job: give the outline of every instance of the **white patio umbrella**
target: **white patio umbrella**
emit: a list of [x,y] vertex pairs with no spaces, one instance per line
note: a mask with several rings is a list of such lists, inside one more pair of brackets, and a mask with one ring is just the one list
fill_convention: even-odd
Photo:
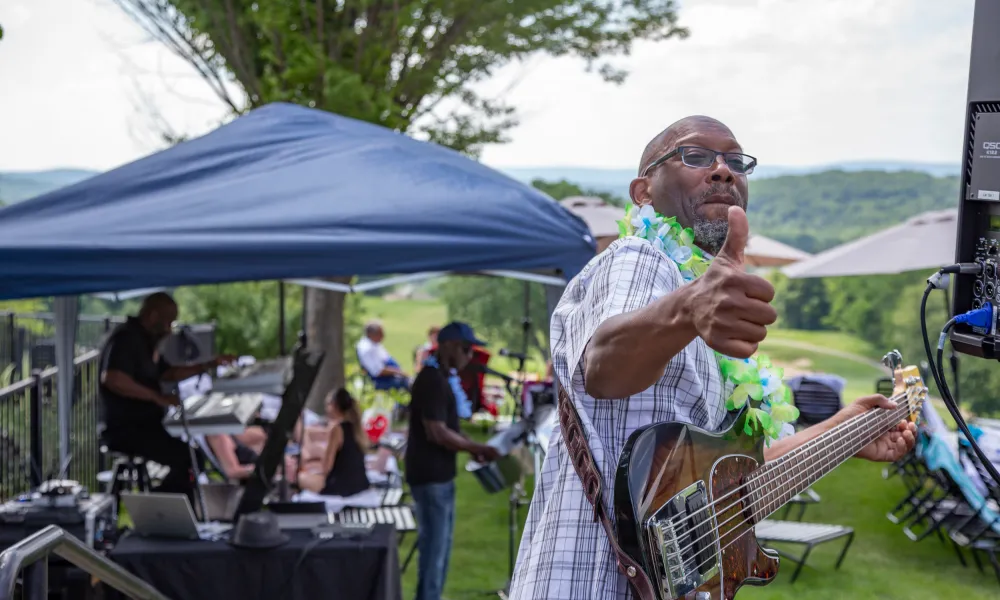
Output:
[[825,277],[883,274],[893,274],[941,267],[955,262],[957,226],[957,208],[923,213],[911,218],[900,224],[817,254],[811,258],[785,267],[782,272],[790,278]]
[[609,204],[599,197],[572,196],[559,201],[562,205],[576,215],[583,219],[597,243],[597,253],[601,252],[619,236],[617,221],[625,216],[624,209]]
[[744,258],[747,265],[754,267],[774,267],[792,264],[810,259],[812,255],[806,252],[762,235],[751,234],[744,252]]

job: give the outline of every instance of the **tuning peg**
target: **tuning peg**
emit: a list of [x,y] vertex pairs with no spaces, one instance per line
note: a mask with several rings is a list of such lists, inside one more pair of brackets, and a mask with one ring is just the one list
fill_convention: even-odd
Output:
[[895,349],[885,354],[882,360],[882,364],[894,371],[900,367],[902,363],[901,353]]

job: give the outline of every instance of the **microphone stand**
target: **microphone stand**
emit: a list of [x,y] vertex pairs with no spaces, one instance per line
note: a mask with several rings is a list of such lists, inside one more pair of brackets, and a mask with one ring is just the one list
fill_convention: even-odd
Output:
[[[516,563],[517,547],[517,535],[519,516],[519,509],[526,495],[524,488],[524,476],[523,471],[517,481],[513,484],[509,498],[508,542],[509,548],[508,580],[503,590],[497,590],[497,596],[504,599],[508,597]],[[517,371],[520,375],[518,382],[516,395],[511,388],[511,382],[507,381],[507,390],[514,400],[515,409],[511,424],[513,427],[519,406],[523,418],[523,394],[525,375],[525,368],[531,324],[530,313],[530,283],[524,282],[524,315],[522,321],[522,351],[518,357],[518,366]],[[530,439],[534,428],[533,415],[529,415],[525,420],[525,430],[513,444],[523,439]],[[529,452],[535,453],[529,446]]]

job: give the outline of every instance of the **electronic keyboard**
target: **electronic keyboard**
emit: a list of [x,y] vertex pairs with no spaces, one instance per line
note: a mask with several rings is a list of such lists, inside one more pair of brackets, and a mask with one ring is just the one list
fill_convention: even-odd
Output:
[[281,358],[262,360],[250,365],[231,368],[215,379],[213,383],[213,390],[218,392],[231,393],[238,393],[255,392],[281,396],[292,377],[292,357],[281,357]]
[[[194,394],[184,401],[190,435],[236,435],[244,432],[251,423],[263,403],[264,395],[260,393],[248,393],[236,394],[214,391],[207,394]],[[180,407],[172,407],[164,419],[163,424],[168,433],[176,437],[181,437],[185,432]]]

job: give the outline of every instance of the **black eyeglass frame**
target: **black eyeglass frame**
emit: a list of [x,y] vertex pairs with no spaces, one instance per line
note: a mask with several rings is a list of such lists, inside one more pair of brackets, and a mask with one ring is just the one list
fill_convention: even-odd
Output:
[[[752,174],[753,170],[757,164],[757,159],[750,155],[738,152],[722,152],[698,146],[680,146],[650,163],[642,172],[641,177],[647,176],[651,170],[661,165],[674,156],[680,154],[684,165],[693,168],[709,168],[717,162],[718,156],[722,155],[725,162],[728,157],[736,156],[743,157],[749,160],[748,166],[741,172],[737,174],[747,175]],[[712,160],[709,164],[704,166],[688,164],[684,159],[686,150],[698,150],[713,154]],[[728,160],[726,163],[729,166]]]

